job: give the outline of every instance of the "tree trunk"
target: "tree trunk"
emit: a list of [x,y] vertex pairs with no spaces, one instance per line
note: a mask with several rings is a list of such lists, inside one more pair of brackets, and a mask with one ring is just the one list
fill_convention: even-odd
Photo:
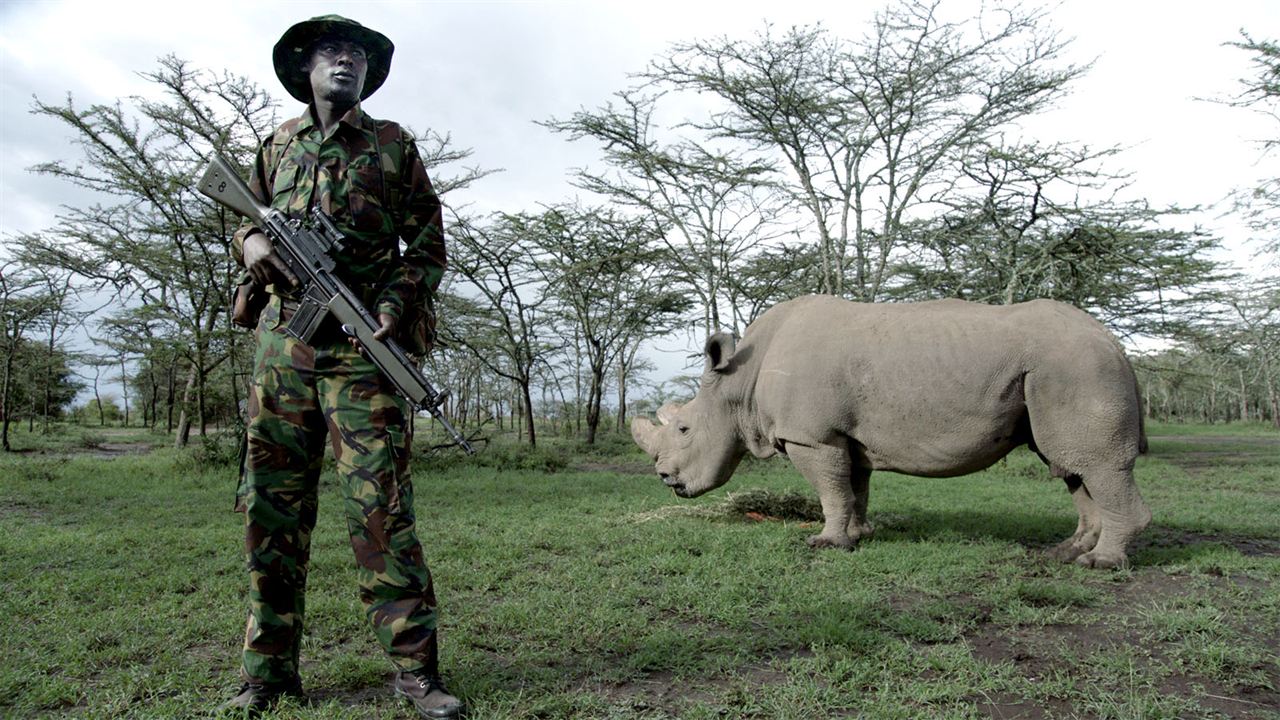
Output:
[[1264,347],[1262,357],[1262,362],[1263,380],[1267,391],[1268,399],[1268,403],[1273,427],[1280,428],[1280,401],[1275,384],[1270,362]]
[[1242,421],[1247,422],[1249,418],[1248,391],[1243,374],[1243,370],[1238,367],[1237,372],[1241,395],[1240,396],[1240,417]]
[[603,390],[603,381],[604,369],[602,365],[593,362],[591,369],[590,385],[586,419],[587,428],[586,443],[594,446],[600,419]]
[[575,327],[574,336],[575,360],[574,368],[575,370],[575,388],[574,429],[575,435],[581,436],[582,432],[582,394],[581,389],[582,381],[582,354],[580,337],[577,329]]
[[175,448],[180,449],[186,447],[189,441],[191,426],[191,417],[188,409],[192,400],[192,396],[195,392],[197,379],[197,370],[192,364],[183,393],[182,405],[175,435]]
[[207,435],[208,414],[208,410],[206,402],[207,395],[205,361],[204,354],[202,351],[197,358],[197,383],[196,392],[198,417],[201,437]]
[[0,414],[3,418],[3,427],[0,433],[1,440],[0,445],[7,452],[12,451],[9,435],[10,419],[10,380],[12,372],[13,357],[14,353],[10,352],[6,357],[3,379],[0,383]]
[[43,396],[42,427],[42,433],[48,433],[52,399],[52,369],[57,322],[55,318],[50,325],[46,359],[45,364]]
[[149,412],[150,418],[147,427],[153,430],[158,422],[157,413],[157,407],[159,386],[155,374],[154,363],[148,363],[148,377],[150,389],[149,406]]
[[128,380],[125,354],[121,353],[120,358],[121,376],[122,399],[124,411],[124,426],[128,428],[130,417],[128,391]]
[[527,435],[529,444],[531,448],[536,447],[536,435],[531,398],[530,383],[529,379],[523,379],[520,383],[520,388],[522,395],[523,415],[527,428]]
[[166,433],[174,433],[174,421],[173,414],[176,392],[176,356],[171,362],[166,373]]
[[624,432],[626,423],[627,384],[626,380],[627,366],[625,362],[619,362],[618,371],[618,405],[616,431],[620,433]]
[[95,373],[93,385],[94,395],[99,412],[100,426],[105,426],[105,413],[102,400],[99,389],[99,381],[101,370],[100,366],[95,365]]

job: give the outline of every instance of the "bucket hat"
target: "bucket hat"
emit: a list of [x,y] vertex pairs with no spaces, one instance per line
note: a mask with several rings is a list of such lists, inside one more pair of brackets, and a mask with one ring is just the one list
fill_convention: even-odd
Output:
[[368,67],[361,95],[362,100],[373,94],[388,77],[394,46],[390,39],[380,33],[342,16],[331,14],[315,17],[295,24],[284,33],[273,49],[273,62],[278,77],[291,96],[306,104],[312,100],[310,78],[302,69],[312,45],[322,37],[339,37],[361,45],[368,55]]

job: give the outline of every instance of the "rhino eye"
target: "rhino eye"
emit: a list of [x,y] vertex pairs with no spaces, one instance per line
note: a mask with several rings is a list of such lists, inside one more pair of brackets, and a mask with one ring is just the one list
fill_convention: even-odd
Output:
[[683,435],[688,433],[690,428],[686,425],[681,425],[677,427],[678,432]]

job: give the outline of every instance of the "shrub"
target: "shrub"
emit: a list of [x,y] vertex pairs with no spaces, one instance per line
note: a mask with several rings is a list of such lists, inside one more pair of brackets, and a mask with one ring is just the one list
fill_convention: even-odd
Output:
[[210,435],[201,436],[198,441],[189,445],[179,457],[179,464],[190,469],[206,469],[210,467],[229,467],[237,465],[240,461],[240,451],[241,433],[221,432]]

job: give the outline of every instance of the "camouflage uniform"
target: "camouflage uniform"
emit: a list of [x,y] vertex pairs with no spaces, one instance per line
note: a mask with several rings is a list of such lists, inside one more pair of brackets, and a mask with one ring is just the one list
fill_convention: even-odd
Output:
[[[250,396],[247,453],[236,507],[245,514],[247,564],[250,572],[250,612],[243,650],[243,673],[248,681],[277,685],[296,680],[303,624],[310,537],[316,520],[318,482],[326,433],[332,446],[345,493],[345,515],[359,570],[360,597],[380,643],[400,671],[435,670],[436,614],[431,580],[415,530],[412,489],[408,469],[412,422],[405,405],[369,360],[360,356],[336,327],[322,327],[310,346],[282,333],[292,308],[288,298],[271,289],[272,297],[259,319],[253,381]],[[260,148],[249,186],[263,201],[296,218],[317,204],[332,216],[349,241],[336,256],[338,275],[376,311],[401,319],[400,337],[411,350],[426,350],[406,315],[439,285],[445,263],[440,206],[411,139],[394,123],[373,120],[356,105],[325,138],[310,112],[283,124]],[[236,233],[232,247],[241,261],[244,238],[255,228],[247,225]]]

